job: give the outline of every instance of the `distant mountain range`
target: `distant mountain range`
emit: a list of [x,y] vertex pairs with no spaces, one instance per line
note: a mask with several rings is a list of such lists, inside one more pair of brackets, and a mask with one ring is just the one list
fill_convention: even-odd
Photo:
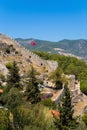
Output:
[[[70,56],[76,56],[82,59],[87,60],[87,40],[82,39],[74,40],[69,40],[65,39],[57,42],[45,41],[46,40],[31,39],[33,38],[28,39],[16,38],[15,40],[17,41],[22,45],[31,50],[36,50],[45,51],[51,53],[57,53]],[[30,42],[32,41],[32,40],[36,42],[36,45],[35,46],[31,46]]]

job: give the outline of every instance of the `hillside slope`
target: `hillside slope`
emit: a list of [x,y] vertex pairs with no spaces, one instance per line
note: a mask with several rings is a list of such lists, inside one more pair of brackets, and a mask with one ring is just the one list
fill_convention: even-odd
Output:
[[3,70],[3,66],[4,66],[9,62],[13,62],[15,60],[18,64],[18,65],[20,68],[20,72],[22,75],[26,73],[29,69],[31,65],[40,73],[44,73],[44,71],[49,72],[53,71],[54,70],[55,70],[58,65],[57,62],[53,61],[49,61],[43,60],[38,56],[35,54],[34,54],[30,51],[21,46],[20,44],[11,38],[5,35],[1,34],[0,35],[0,63],[2,67],[2,71]]
[[[31,50],[36,50],[45,51],[53,53],[57,53],[61,54],[75,56],[73,55],[80,57],[81,57],[81,59],[87,60],[87,40],[82,39],[76,40],[67,40],[67,39],[59,41],[60,42],[54,42],[42,40],[34,39],[27,39],[17,38],[16,40],[22,45]],[[33,40],[37,43],[36,44],[35,46],[31,46],[30,43],[31,40]]]

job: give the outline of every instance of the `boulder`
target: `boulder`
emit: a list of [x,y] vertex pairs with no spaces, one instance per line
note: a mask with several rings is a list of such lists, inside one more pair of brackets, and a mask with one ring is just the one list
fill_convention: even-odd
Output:
[[5,65],[0,63],[0,73],[2,73],[5,77],[7,75],[8,71],[8,70]]

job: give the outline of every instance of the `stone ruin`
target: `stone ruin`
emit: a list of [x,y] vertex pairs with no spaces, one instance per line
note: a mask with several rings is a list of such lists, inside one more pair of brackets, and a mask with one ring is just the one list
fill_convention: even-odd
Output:
[[[20,54],[25,55],[26,57],[26,59],[25,60],[31,64],[35,64],[39,67],[43,67],[49,72],[55,71],[58,66],[58,63],[55,61],[50,61],[41,59],[39,56],[33,53],[29,50],[21,46],[18,42],[14,41],[19,48],[21,48]],[[69,79],[68,82],[68,86],[70,90],[72,98],[72,104],[79,103],[77,102],[82,101],[82,95],[83,95],[81,91],[80,90],[80,82],[75,79],[75,75],[67,75],[69,76],[65,76]],[[56,97],[55,101],[58,102],[59,102],[64,93],[64,87],[61,91],[61,93],[57,96],[59,97]],[[44,84],[46,87],[46,85],[54,87],[55,85],[49,81],[49,82],[45,80]]]
[[[56,70],[57,66],[58,68],[58,63],[55,61],[44,60],[40,58],[40,57],[29,50],[23,47],[17,42],[14,40],[13,40],[15,44],[19,49],[19,52],[20,54],[25,56],[26,57],[26,61],[27,61],[32,64],[39,66],[37,67],[42,67],[46,69],[48,71],[46,72],[51,72],[55,70]],[[21,48],[21,49],[20,50],[20,48]]]
[[[8,37],[8,36],[1,34],[0,37],[0,41],[1,41],[0,45],[0,49],[2,45],[3,48],[3,46],[7,47],[5,46],[13,45],[14,49],[15,47],[17,52],[18,50],[18,55],[23,56],[24,55],[26,61],[30,63],[28,64],[33,64],[39,66],[37,67],[41,67],[46,68],[44,69],[48,72],[51,72],[55,70],[58,66],[58,63],[55,61],[47,61],[42,59],[37,55],[33,53],[27,49],[21,46],[18,42],[13,39]],[[7,56],[7,54],[2,54],[5,56]],[[4,43],[2,43],[3,40]],[[10,53],[13,54],[13,52]],[[6,43],[8,44],[3,44]]]
[[80,89],[80,82],[79,81],[75,79],[75,75],[71,75],[67,76],[69,80],[68,81],[68,87],[69,87],[72,99],[72,104],[79,103],[77,102],[82,101],[82,97],[83,95]]

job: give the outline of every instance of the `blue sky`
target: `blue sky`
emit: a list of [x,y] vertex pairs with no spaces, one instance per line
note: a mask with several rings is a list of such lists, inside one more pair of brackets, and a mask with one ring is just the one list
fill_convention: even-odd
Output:
[[18,37],[27,38],[36,38],[45,40],[56,41],[63,39],[87,39],[87,0],[0,0],[0,32],[1,32],[10,36],[14,38]]

